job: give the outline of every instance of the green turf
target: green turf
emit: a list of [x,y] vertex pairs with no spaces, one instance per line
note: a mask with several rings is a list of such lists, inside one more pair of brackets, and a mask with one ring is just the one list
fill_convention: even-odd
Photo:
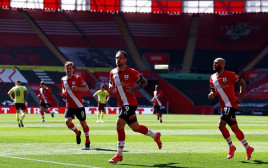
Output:
[[[18,128],[16,123],[14,114],[0,114],[0,168],[65,168],[69,167],[110,168],[137,168],[141,167],[178,168],[195,167],[199,168],[216,167],[240,168],[253,167],[268,167],[268,117],[260,116],[238,116],[239,126],[244,132],[248,141],[255,149],[251,161],[245,161],[246,156],[244,147],[238,141],[232,132],[231,134],[234,144],[237,148],[234,158],[230,160],[226,159],[228,151],[228,147],[217,128],[219,115],[164,115],[164,121],[161,125],[153,115],[139,115],[138,118],[140,123],[147,126],[154,131],[160,131],[162,134],[163,150],[159,150],[153,140],[149,137],[133,132],[128,128],[126,128],[126,140],[124,156],[124,160],[115,165],[108,164],[108,160],[116,153],[117,145],[117,136],[115,128],[115,122],[118,115],[105,115],[105,123],[96,123],[96,115],[88,115],[87,121],[90,127],[91,150],[81,150],[84,146],[83,143],[78,146],[75,142],[75,134],[65,126],[63,115],[56,115],[53,119],[48,115],[46,115],[46,123],[40,123],[41,119],[39,115],[27,115],[24,122],[25,128]],[[77,120],[74,121],[78,128],[81,128]],[[81,140],[84,141],[84,135]]]

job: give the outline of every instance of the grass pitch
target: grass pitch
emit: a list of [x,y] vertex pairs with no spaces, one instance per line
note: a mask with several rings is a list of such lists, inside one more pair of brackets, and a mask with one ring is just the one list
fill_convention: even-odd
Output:
[[[91,150],[82,150],[84,143],[77,145],[75,142],[75,134],[65,126],[63,115],[57,115],[53,118],[46,114],[46,123],[40,123],[41,117],[35,114],[27,115],[24,121],[25,128],[18,128],[15,119],[15,114],[0,114],[0,168],[65,168],[69,167],[108,168],[138,168],[142,167],[149,168],[191,168],[226,167],[231,168],[264,167],[268,167],[268,117],[262,116],[237,116],[238,122],[240,127],[243,131],[249,143],[255,150],[250,161],[245,161],[246,155],[245,150],[241,143],[236,139],[233,133],[231,133],[232,140],[237,148],[234,158],[230,160],[226,158],[228,151],[228,146],[217,127],[219,118],[219,115],[164,115],[162,125],[156,120],[156,116],[150,115],[138,115],[139,123],[147,126],[154,131],[160,131],[162,135],[163,148],[159,151],[157,146],[151,138],[131,131],[127,126],[126,129],[126,141],[123,161],[113,165],[108,163],[108,160],[116,154],[117,144],[117,136],[115,128],[115,122],[118,115],[105,115],[105,123],[96,123],[96,115],[87,115],[87,121],[90,127]],[[77,120],[73,121],[80,130],[81,128]],[[84,142],[84,136],[82,136],[82,142]]]

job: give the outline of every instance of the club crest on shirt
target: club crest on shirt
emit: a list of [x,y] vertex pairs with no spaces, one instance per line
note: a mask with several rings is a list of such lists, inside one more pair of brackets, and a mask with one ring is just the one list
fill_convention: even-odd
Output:
[[224,84],[225,83],[227,82],[227,78],[225,76],[223,79]]
[[75,81],[72,81],[72,85],[75,85]]
[[130,75],[124,75],[124,79],[127,80],[128,80],[129,76]]

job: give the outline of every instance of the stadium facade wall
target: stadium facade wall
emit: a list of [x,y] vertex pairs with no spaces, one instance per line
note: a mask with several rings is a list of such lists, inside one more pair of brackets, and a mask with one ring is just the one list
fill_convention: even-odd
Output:
[[[0,107],[0,115],[1,113],[3,114],[16,113],[15,107]],[[139,108],[136,110],[136,114],[153,114],[153,108]],[[40,107],[36,107],[32,106],[30,107],[26,107],[26,113],[31,114],[39,114],[40,112]],[[120,112],[119,108],[117,107],[106,107],[106,111],[103,113],[108,114],[119,114]],[[51,107],[48,109],[52,111],[56,114],[64,114],[65,112],[65,107]],[[85,112],[88,114],[97,114],[98,110],[98,108],[96,107],[85,107]]]

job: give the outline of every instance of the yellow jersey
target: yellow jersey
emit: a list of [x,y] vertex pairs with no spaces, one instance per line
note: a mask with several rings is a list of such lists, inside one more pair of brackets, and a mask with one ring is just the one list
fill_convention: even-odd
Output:
[[102,91],[103,90],[99,90],[93,95],[97,95],[98,97],[98,101],[103,104],[107,103],[106,102],[107,95],[108,97],[109,95],[109,94],[106,90]]
[[13,92],[15,97],[15,98],[14,102],[17,103],[26,103],[24,102],[25,96],[24,92],[28,90],[27,89],[25,86],[15,86],[13,87],[12,87],[8,93]]

